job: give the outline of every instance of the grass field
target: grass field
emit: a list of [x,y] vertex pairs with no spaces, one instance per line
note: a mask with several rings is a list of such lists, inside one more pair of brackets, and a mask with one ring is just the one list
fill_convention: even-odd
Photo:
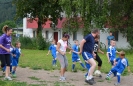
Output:
[[[58,60],[57,63],[58,66],[56,67],[52,67],[52,56],[50,55],[47,56],[46,53],[47,55],[47,51],[33,50],[31,50],[23,49],[22,52],[23,55],[20,57],[19,66],[23,68],[28,67],[34,70],[38,70],[43,69],[49,71],[57,70],[61,68],[60,67]],[[110,70],[111,66],[108,62],[107,59],[106,54],[103,55],[99,54],[103,62],[103,66],[102,67],[101,72],[106,73]],[[0,86],[27,86],[27,84],[24,82],[16,82],[12,81],[8,82],[4,81],[0,81]],[[133,54],[127,54],[126,57],[128,58],[130,66],[131,66],[130,68],[133,73],[133,62],[132,64],[133,58]],[[71,54],[67,54],[68,61],[69,65],[68,67],[68,71],[71,71],[71,67],[72,63],[71,58]],[[84,71],[78,62],[76,65],[76,71],[77,73],[80,69],[80,71]],[[126,69],[123,74],[124,75],[128,74],[127,73],[127,69]],[[34,77],[30,77],[28,78],[37,79]],[[33,85],[28,85],[30,86],[35,86]],[[81,59],[82,61],[82,58],[80,55]],[[60,85],[56,85],[54,86],[58,86]]]

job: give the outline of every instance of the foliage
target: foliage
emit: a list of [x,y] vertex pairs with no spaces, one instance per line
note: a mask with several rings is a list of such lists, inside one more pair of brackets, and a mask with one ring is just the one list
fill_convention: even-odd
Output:
[[[84,29],[83,30],[83,32],[90,32],[91,29],[95,27],[100,28],[100,29],[103,28],[106,21],[106,14],[107,9],[105,8],[107,4],[107,2],[106,4],[107,0],[97,0],[99,1],[93,0],[60,0],[60,5],[61,3],[62,7],[66,14],[67,19],[64,25],[64,26],[66,29],[70,29],[71,31],[68,32],[74,31],[74,32],[78,30],[80,28]],[[80,17],[80,19],[76,19],[78,18]],[[85,33],[84,33],[85,35],[87,34]]]
[[4,25],[8,25],[9,27],[14,28],[16,27],[16,25],[14,21],[8,21],[8,20],[0,24],[0,34],[4,33],[2,31],[2,29]]
[[49,17],[47,16],[51,15],[52,18],[51,19],[56,25],[57,23],[57,19],[60,15],[60,13],[62,10],[60,5],[59,4],[59,0],[44,0],[46,1],[40,0],[13,0],[13,4],[15,4],[17,9],[16,10],[16,18],[22,17],[20,18],[28,17],[28,16],[27,14],[31,15],[29,17],[31,20],[35,20],[35,18],[38,18],[38,23],[37,36],[40,32],[41,34],[42,28],[42,24],[44,24],[46,22]]
[[40,35],[38,39],[36,38],[32,38],[24,36],[23,38],[22,35],[19,39],[19,40],[21,43],[21,48],[26,49],[36,49],[43,50],[48,48],[49,44],[50,43],[46,42],[46,40],[41,36]]

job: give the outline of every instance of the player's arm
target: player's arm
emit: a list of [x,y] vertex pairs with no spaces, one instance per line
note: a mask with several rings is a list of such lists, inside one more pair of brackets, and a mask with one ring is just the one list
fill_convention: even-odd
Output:
[[104,52],[100,49],[100,45],[98,41],[98,52],[102,54],[104,54]]
[[49,55],[50,51],[49,49],[47,55]]
[[110,61],[109,56],[109,52],[108,51],[106,55],[107,57],[109,63]]
[[56,49],[60,54],[65,55],[65,52],[62,52],[60,49],[61,44],[58,42],[57,45]]
[[132,72],[130,70],[130,66],[128,64],[127,68],[129,73]]
[[86,41],[87,40],[83,39],[80,44],[80,50],[79,54],[81,54],[83,49],[84,44]]

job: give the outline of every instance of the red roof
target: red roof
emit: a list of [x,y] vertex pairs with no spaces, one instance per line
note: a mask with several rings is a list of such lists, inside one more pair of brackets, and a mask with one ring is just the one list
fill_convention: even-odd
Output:
[[[38,19],[37,17],[36,19],[32,21],[28,18],[27,19],[27,28],[34,28],[34,29],[38,28],[38,23],[37,25]],[[67,19],[65,18],[61,19],[63,20],[58,19],[58,21],[57,28],[61,29],[62,27],[63,22]],[[41,26],[44,28],[51,28],[50,25],[51,21],[49,20],[46,21],[48,22],[44,22],[46,23]]]

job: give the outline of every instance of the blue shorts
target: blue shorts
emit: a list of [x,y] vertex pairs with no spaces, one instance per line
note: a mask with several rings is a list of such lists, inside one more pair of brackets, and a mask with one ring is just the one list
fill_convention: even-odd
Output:
[[114,73],[119,73],[121,75],[123,73],[124,69],[123,68],[121,69],[117,67],[115,67],[110,70]]
[[57,58],[56,57],[56,54],[52,54],[53,59]]
[[12,66],[18,66],[18,59],[14,58],[12,60]]
[[82,56],[84,60],[87,60],[93,58],[93,55],[90,53],[86,52],[82,52]]
[[89,71],[90,67],[91,67],[90,64],[89,64],[85,62],[85,65],[88,71]]
[[76,62],[80,61],[80,60],[79,56],[72,56],[72,62]]

